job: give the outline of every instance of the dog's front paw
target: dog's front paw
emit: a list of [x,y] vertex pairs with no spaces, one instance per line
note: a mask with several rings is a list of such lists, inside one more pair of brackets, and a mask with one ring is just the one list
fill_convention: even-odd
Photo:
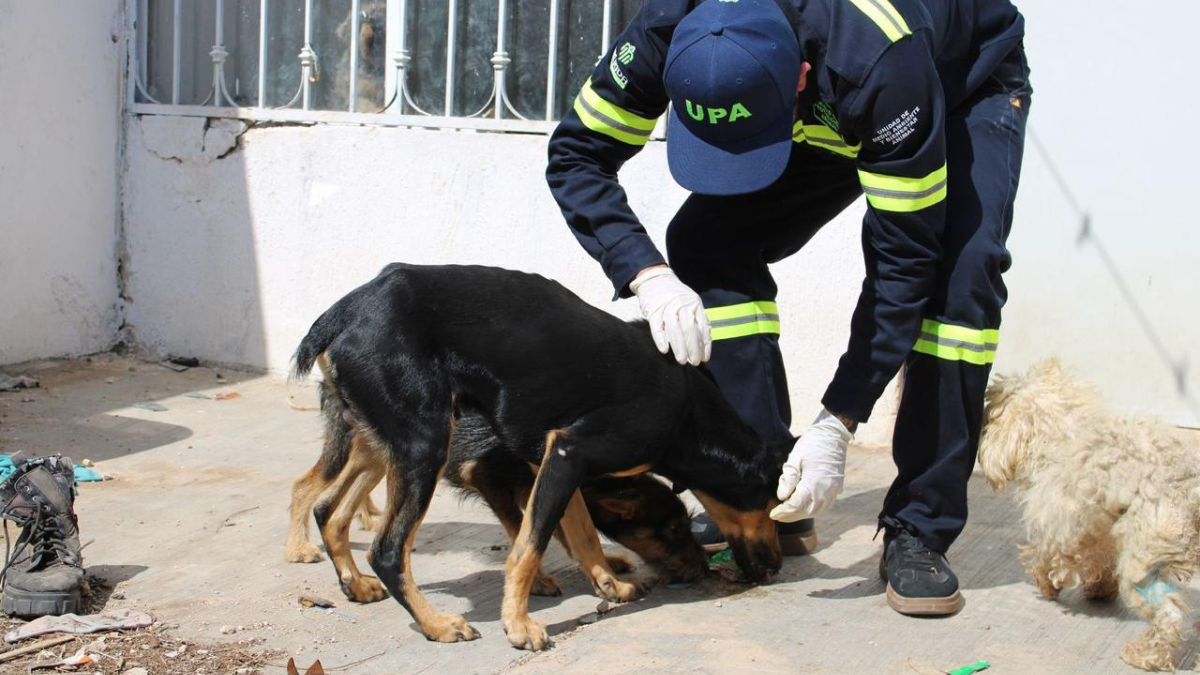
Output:
[[530,592],[532,595],[544,597],[558,597],[562,595],[562,591],[554,579],[550,576],[539,570],[539,571],[533,582]]
[[343,581],[341,587],[346,596],[354,602],[369,603],[380,601],[388,597],[387,591],[376,577],[361,575],[347,581]]
[[630,602],[641,598],[645,593],[645,586],[637,580],[624,581],[612,575],[604,574],[595,579],[595,590],[598,596],[611,602]]
[[526,615],[522,617],[505,622],[505,631],[511,645],[516,648],[532,651],[541,651],[551,646],[551,641],[543,624]]
[[444,643],[450,643],[475,640],[480,637],[479,632],[470,625],[462,616],[451,614],[443,614],[436,616],[426,624],[422,626],[422,631],[429,640]]
[[1125,644],[1120,653],[1121,658],[1130,665],[1143,670],[1152,671],[1175,671],[1171,652],[1164,645],[1144,637],[1132,640]]
[[319,562],[324,559],[323,555],[319,548],[310,542],[305,542],[299,545],[289,546],[285,551],[285,561],[293,563],[312,563]]

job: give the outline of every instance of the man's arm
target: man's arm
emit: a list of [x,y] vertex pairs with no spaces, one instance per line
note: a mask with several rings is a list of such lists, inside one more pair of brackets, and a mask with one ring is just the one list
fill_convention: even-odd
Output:
[[945,114],[941,87],[925,34],[921,32],[897,43],[882,57],[851,105],[851,116],[863,146],[859,156],[859,174],[868,203],[863,235],[866,278],[852,321],[850,342],[822,402],[830,412],[853,421],[866,421],[876,401],[900,367],[918,338],[922,313],[935,285],[946,211]]
[[658,117],[665,111],[668,99],[662,84],[662,71],[668,40],[647,24],[657,18],[649,7],[639,13],[602,58],[550,140],[547,182],[572,232],[591,256],[599,261],[619,297],[629,296],[629,284],[641,270],[665,262],[627,203],[625,192],[616,179],[619,168],[645,145]]

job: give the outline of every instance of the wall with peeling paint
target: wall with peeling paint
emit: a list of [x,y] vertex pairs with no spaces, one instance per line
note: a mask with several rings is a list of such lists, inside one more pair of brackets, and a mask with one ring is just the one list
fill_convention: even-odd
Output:
[[43,357],[102,351],[113,344],[119,321],[116,247],[119,209],[119,137],[121,126],[123,43],[119,0],[22,2],[0,1],[0,81],[3,85],[3,103],[0,107],[0,356],[0,365]]

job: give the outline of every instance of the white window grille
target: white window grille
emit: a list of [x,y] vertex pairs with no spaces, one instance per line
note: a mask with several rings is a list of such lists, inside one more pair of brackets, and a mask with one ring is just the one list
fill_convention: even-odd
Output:
[[129,108],[136,114],[168,114],[284,121],[349,123],[545,132],[571,107],[575,95],[616,33],[634,17],[643,0],[137,0],[131,3],[131,29],[136,38],[130,61]]

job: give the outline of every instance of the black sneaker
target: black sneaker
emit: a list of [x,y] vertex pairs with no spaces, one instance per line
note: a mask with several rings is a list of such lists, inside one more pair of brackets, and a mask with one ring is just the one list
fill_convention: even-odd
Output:
[[927,547],[922,541],[899,522],[888,519],[882,526],[885,530],[884,551],[881,558],[879,570],[881,578],[887,582],[887,603],[895,610],[904,615],[934,616],[951,615],[961,610],[964,604],[957,578],[943,555]]
[[22,529],[10,551],[7,544],[8,530],[5,526],[6,558],[0,577],[3,588],[0,610],[9,616],[31,617],[77,613],[81,610],[84,581],[76,515],[73,510],[74,492],[73,466],[69,459],[60,457],[30,458],[14,456],[14,472],[0,484],[0,517],[13,522]]
[[[778,533],[783,556],[798,556],[811,554],[816,550],[818,542],[813,518],[788,523],[778,523]],[[692,532],[706,552],[713,553],[726,549],[728,545],[716,524],[707,513],[700,513],[692,519]]]

